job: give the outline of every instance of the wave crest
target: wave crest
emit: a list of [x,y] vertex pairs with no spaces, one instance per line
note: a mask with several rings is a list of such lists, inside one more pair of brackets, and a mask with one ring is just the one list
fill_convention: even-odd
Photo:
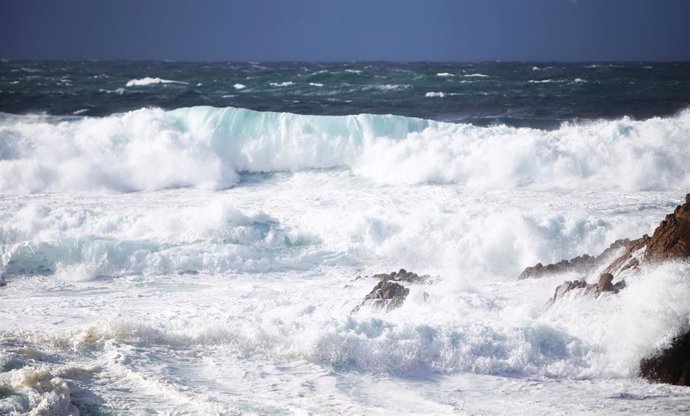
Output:
[[622,190],[672,190],[690,187],[690,169],[686,162],[690,157],[690,110],[671,117],[637,121],[627,118],[576,124],[568,122],[555,131],[502,126],[480,127],[389,115],[313,116],[229,108],[191,107],[173,110],[145,109],[99,118],[1,115],[0,121],[0,191],[10,193],[104,189],[116,191],[154,190],[174,187],[225,188],[237,184],[241,172],[297,171],[310,169],[343,168],[382,184],[456,183],[471,189],[511,189],[522,188],[540,190],[599,189]]

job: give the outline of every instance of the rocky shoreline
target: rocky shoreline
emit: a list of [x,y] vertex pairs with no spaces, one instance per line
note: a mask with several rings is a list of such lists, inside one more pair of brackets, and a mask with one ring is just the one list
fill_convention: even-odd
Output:
[[[690,261],[690,193],[685,196],[685,203],[676,207],[673,213],[666,216],[655,230],[651,237],[646,235],[634,240],[617,240],[603,253],[596,257],[585,255],[551,265],[544,266],[540,264],[526,268],[518,278],[536,278],[549,274],[570,271],[577,271],[585,274],[590,273],[599,268],[604,267],[597,284],[593,285],[587,284],[584,279],[573,281],[567,281],[557,287],[551,302],[555,302],[569,292],[578,292],[583,295],[598,295],[604,292],[616,293],[626,287],[625,279],[635,274],[639,267],[648,264],[656,264],[668,261]],[[641,360],[639,373],[641,377],[654,382],[690,386],[690,329],[676,336],[669,347]],[[621,253],[612,258],[614,252]]]
[[[553,297],[548,300],[548,304],[553,304],[568,293],[585,296],[599,296],[605,293],[615,295],[626,287],[626,278],[634,275],[641,266],[669,261],[690,261],[690,193],[685,196],[685,203],[676,207],[673,213],[666,216],[655,230],[651,237],[646,235],[634,240],[624,239],[615,241],[603,252],[596,256],[586,254],[570,259],[547,265],[540,263],[526,268],[517,279],[533,279],[561,273],[574,272],[583,275],[581,280],[567,281],[556,287]],[[683,333],[675,337],[669,347],[641,360],[638,374],[649,381],[686,386],[690,386],[690,328]],[[353,309],[352,313],[356,313],[361,307],[370,306],[389,311],[402,305],[411,290],[401,283],[417,284],[430,282],[430,276],[426,275],[421,276],[403,269],[395,273],[374,275],[379,281],[361,303]],[[588,284],[583,278],[601,269],[597,284]]]

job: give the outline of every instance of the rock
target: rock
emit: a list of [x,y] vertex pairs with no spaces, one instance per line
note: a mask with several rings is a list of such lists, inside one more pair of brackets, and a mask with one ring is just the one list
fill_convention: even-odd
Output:
[[[655,230],[652,236],[645,235],[635,240],[624,239],[615,241],[606,250],[596,257],[585,254],[574,258],[545,266],[541,263],[526,268],[517,279],[536,278],[551,274],[569,272],[577,272],[583,274],[587,274],[599,267],[605,266],[603,273],[618,277],[622,272],[635,270],[642,264],[656,263],[671,260],[690,260],[690,193],[685,196],[686,203],[676,207],[673,214],[669,214]],[[610,261],[610,257],[620,250],[624,252]]]
[[650,238],[649,236],[645,234],[641,238],[630,241],[625,245],[625,250],[623,254],[616,258],[605,268],[604,273],[617,274],[627,270],[635,270],[639,265],[639,258]]
[[574,289],[586,288],[588,286],[584,280],[576,280],[574,281],[566,281],[562,284],[557,287],[555,291],[554,295],[551,301],[551,303],[555,302],[558,299],[562,297],[567,293]]
[[[582,256],[550,265],[544,266],[540,263],[535,266],[526,268],[519,278],[540,277],[546,274],[568,271],[582,271],[590,267],[585,273],[590,273],[596,268],[603,267],[603,271],[596,284],[589,285],[583,280],[567,281],[557,287],[551,300],[551,304],[571,291],[578,290],[585,294],[600,295],[605,292],[616,293],[626,287],[625,281],[621,278],[634,271],[644,264],[652,264],[667,261],[690,261],[690,193],[685,195],[685,203],[676,207],[673,213],[668,215],[660,223],[651,236],[645,235],[635,240],[619,240],[615,242],[592,262],[590,256]],[[651,381],[690,386],[690,331],[674,338],[670,346],[651,357],[643,358],[640,363],[640,375]],[[620,255],[611,259],[618,251],[623,251]],[[615,277],[620,280],[613,285]]]
[[374,287],[370,293],[365,296],[363,304],[369,304],[381,308],[386,308],[386,310],[391,310],[401,306],[409,293],[409,289],[398,283],[388,280],[382,280]]
[[673,213],[666,216],[655,230],[651,237],[645,235],[640,239],[632,241],[626,249],[625,253],[616,259],[606,268],[605,272],[615,274],[628,270],[635,270],[642,264],[657,263],[670,260],[690,260],[690,193],[685,198],[685,204],[676,207]]
[[5,278],[4,279],[4,275],[1,270],[0,273],[0,287],[2,287],[6,285]]
[[[376,286],[365,297],[362,303],[353,309],[353,313],[358,311],[362,306],[369,305],[383,309],[384,308],[388,311],[396,308],[402,305],[410,290],[397,282],[414,283],[425,283],[430,280],[431,275],[418,275],[417,273],[409,272],[401,268],[398,272],[392,272],[389,274],[377,274],[372,277],[380,279]],[[429,296],[426,293],[425,299]]]
[[409,272],[404,269],[401,269],[397,272],[392,272],[389,274],[376,274],[371,276],[380,280],[389,280],[398,282],[417,283],[422,283],[428,281],[432,277],[429,275],[418,275],[417,273]]
[[586,254],[567,260],[563,260],[557,263],[551,264],[545,266],[541,263],[537,263],[535,266],[526,268],[517,279],[538,278],[550,274],[569,272],[574,271],[584,273],[593,268],[596,262],[596,258]]
[[629,246],[632,242],[628,239],[620,239],[612,243],[609,247],[596,257],[586,254],[574,258],[569,260],[561,260],[560,262],[544,266],[542,263],[538,263],[534,266],[525,268],[518,278],[520,280],[530,278],[539,278],[545,275],[569,272],[574,272],[582,274],[588,274],[596,268],[603,265],[610,257],[620,250]]
[[620,282],[615,285],[612,284],[613,279],[613,275],[606,273],[600,276],[597,284],[587,284],[585,280],[566,281],[557,287],[553,296],[550,302],[551,305],[558,299],[562,297],[569,292],[576,289],[583,289],[582,293],[595,296],[598,296],[604,292],[618,293],[619,289],[625,287],[625,283]]
[[640,375],[644,378],[651,381],[686,386],[690,386],[690,331],[675,338],[672,342],[670,347],[659,352],[655,355],[641,360],[640,365]]
[[613,279],[614,278],[612,274],[608,273],[603,273],[600,277],[597,284],[597,290],[601,292],[606,291],[617,291],[614,287],[612,283]]

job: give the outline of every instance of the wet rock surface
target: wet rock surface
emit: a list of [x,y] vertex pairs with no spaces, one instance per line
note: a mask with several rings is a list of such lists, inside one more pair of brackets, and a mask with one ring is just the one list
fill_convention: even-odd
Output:
[[380,280],[374,287],[369,294],[366,295],[362,303],[353,309],[353,313],[358,311],[363,306],[372,306],[389,311],[401,306],[409,293],[410,290],[398,282],[411,283],[424,283],[430,281],[431,276],[427,275],[418,275],[417,273],[409,272],[401,268],[398,272],[392,272],[389,274],[378,274],[371,276]]
[[675,338],[672,342],[670,347],[659,352],[654,356],[641,360],[640,367],[640,375],[648,380],[658,382],[686,386],[690,386],[690,331]]
[[[627,270],[634,270],[642,264],[649,264],[672,260],[690,260],[690,194],[686,194],[684,205],[677,206],[673,213],[668,215],[655,230],[651,237],[645,234],[640,238],[634,240],[622,239],[615,242],[601,254],[595,257],[586,254],[567,260],[545,266],[539,263],[532,267],[528,267],[519,275],[518,279],[536,278],[552,274],[567,272],[578,272],[584,274],[592,272],[595,268],[605,266],[603,273],[617,277],[621,273]],[[612,260],[608,260],[618,250],[623,250],[622,254]]]
[[[617,240],[605,251],[595,258],[587,255],[545,266],[540,263],[523,271],[518,279],[535,278],[550,274],[573,271],[588,274],[600,267],[605,267],[596,284],[587,284],[585,280],[567,281],[557,287],[551,300],[551,304],[571,291],[579,291],[583,294],[598,296],[605,292],[616,293],[625,287],[625,277],[642,265],[658,263],[666,261],[690,261],[690,193],[685,196],[685,203],[676,207],[673,213],[666,216],[655,230],[651,237],[646,235],[634,240]],[[670,347],[658,352],[653,356],[642,359],[640,363],[640,375],[650,381],[690,386],[690,330],[674,339]],[[612,259],[611,258],[617,250],[623,250],[622,254]],[[690,286],[690,275],[687,282]],[[614,284],[616,277],[619,281]]]
[[534,266],[528,267],[520,274],[519,279],[538,278],[545,275],[569,272],[574,271],[574,272],[585,273],[595,266],[596,257],[585,254],[569,260],[563,260],[557,263],[545,265],[538,263]]
[[597,284],[587,284],[585,280],[567,281],[557,287],[551,300],[551,304],[566,294],[576,289],[582,289],[582,293],[589,295],[597,296],[606,292],[617,293],[626,286],[623,280],[615,284],[612,283],[614,277],[609,273],[604,273],[599,278]]
[[599,255],[595,257],[587,254],[582,255],[569,260],[563,260],[557,263],[545,265],[538,263],[534,266],[528,267],[519,275],[518,279],[539,278],[548,275],[569,272],[576,272],[582,274],[588,274],[596,268],[604,264],[614,253],[623,248],[627,248],[632,242],[628,239],[620,239],[613,243]]

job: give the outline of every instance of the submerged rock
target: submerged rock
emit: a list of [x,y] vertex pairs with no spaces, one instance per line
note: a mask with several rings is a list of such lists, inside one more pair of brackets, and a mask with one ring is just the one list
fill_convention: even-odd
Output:
[[672,342],[670,347],[659,352],[655,355],[641,360],[640,367],[640,375],[645,378],[651,381],[679,385],[686,386],[690,386],[690,331],[675,338]]
[[389,274],[377,274],[372,277],[380,279],[380,280],[370,293],[366,295],[362,303],[353,309],[353,313],[358,311],[363,306],[372,306],[389,311],[402,305],[410,290],[398,282],[415,283],[423,283],[428,281],[432,277],[428,275],[418,275],[417,273],[409,272],[402,268],[398,272],[392,272]]

